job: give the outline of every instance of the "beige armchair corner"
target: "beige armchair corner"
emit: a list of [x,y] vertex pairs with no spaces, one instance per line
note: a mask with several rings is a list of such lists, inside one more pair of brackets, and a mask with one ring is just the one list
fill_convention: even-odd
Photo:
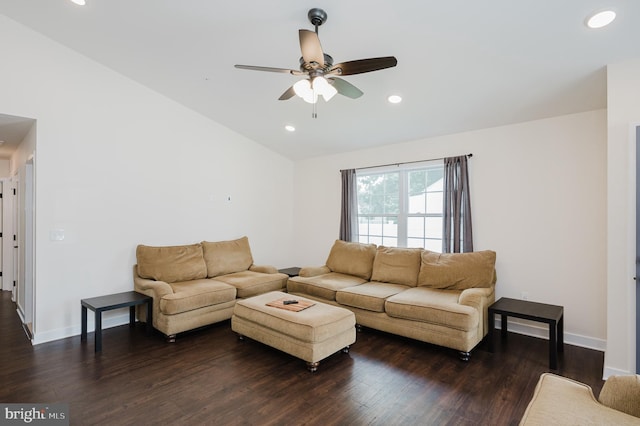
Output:
[[612,376],[606,382],[601,392],[599,402],[595,397],[590,386],[568,378],[549,373],[543,373],[540,378],[530,402],[519,425],[550,425],[554,424],[579,425],[640,425],[640,379],[637,375],[625,376]]

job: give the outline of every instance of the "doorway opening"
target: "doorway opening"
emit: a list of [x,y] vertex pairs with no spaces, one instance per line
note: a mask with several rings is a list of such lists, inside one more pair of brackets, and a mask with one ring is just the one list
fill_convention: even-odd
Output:
[[12,300],[16,305],[17,314],[29,339],[33,339],[35,331],[35,179],[36,119],[0,114],[0,182],[1,188],[0,219],[0,290],[12,292]]

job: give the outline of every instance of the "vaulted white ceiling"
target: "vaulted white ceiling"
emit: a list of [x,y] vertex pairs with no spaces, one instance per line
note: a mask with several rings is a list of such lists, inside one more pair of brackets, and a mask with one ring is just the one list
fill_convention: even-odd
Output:
[[[292,159],[323,155],[596,109],[606,107],[606,65],[640,57],[640,0],[436,0],[376,1],[299,0],[218,2],[207,0],[88,0],[84,8],[65,0],[1,0],[0,10],[3,14]],[[297,97],[281,102],[277,98],[299,78],[292,75],[234,69],[234,63],[297,69],[300,56],[298,29],[313,29],[307,18],[308,10],[317,6],[328,12],[327,22],[318,29],[323,49],[338,62],[380,56],[395,56],[399,62],[395,68],[343,78],[363,90],[364,96],[355,100],[337,95],[329,103],[317,103],[317,118],[312,118],[312,107]],[[593,31],[584,22],[589,13],[611,7],[619,14],[611,26]],[[401,94],[403,103],[392,105],[385,100],[389,94]],[[286,123],[297,127],[293,134],[283,130]]]

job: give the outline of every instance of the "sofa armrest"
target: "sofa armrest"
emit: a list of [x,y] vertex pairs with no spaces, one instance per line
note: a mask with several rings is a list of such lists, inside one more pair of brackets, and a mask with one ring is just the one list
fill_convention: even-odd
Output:
[[621,375],[617,376],[612,376],[607,379],[599,395],[599,400],[602,404],[614,409],[631,415],[636,417],[640,417],[640,376],[636,375],[632,375],[624,376]]
[[273,274],[278,273],[278,271],[274,266],[266,265],[256,265],[252,264],[249,269],[250,271],[264,273],[269,274]]
[[137,265],[134,265],[134,286],[135,290],[142,293],[152,297],[155,299],[158,299],[167,294],[172,294],[173,290],[171,286],[167,283],[162,281],[158,281],[150,279],[141,278],[137,272]]
[[495,285],[492,285],[487,288],[472,288],[461,291],[458,301],[459,304],[469,306],[475,308],[479,315],[480,321],[478,325],[478,332],[481,337],[486,336],[489,331],[489,325],[488,308],[495,300]]
[[495,288],[496,287],[492,286],[487,288],[473,288],[467,289],[462,291],[459,297],[458,302],[460,304],[469,306],[473,307],[477,309],[488,308],[489,304],[488,305],[487,301],[493,301],[495,297],[494,294]]
[[325,265],[324,266],[310,267],[304,267],[300,269],[299,276],[302,277],[311,277],[329,273],[331,272],[331,269]]

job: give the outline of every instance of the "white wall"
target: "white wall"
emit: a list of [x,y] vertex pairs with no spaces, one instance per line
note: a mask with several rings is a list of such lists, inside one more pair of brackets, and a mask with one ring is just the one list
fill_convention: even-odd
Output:
[[10,176],[10,160],[8,159],[0,159],[0,178],[5,178]]
[[608,104],[608,221],[607,225],[608,237],[608,288],[607,349],[605,359],[605,375],[622,374],[636,371],[635,358],[635,313],[635,254],[635,203],[636,199],[635,174],[635,138],[632,134],[633,125],[640,125],[640,60],[607,66]]
[[340,169],[353,168],[474,153],[469,161],[475,250],[490,249],[497,251],[497,296],[520,298],[523,291],[528,292],[530,300],[565,306],[566,342],[604,350],[606,331],[606,111],[599,110],[579,114],[404,143],[378,148],[296,162],[295,173],[295,234],[297,239],[296,261],[299,266],[324,264],[332,243],[338,234],[340,201]]
[[[198,114],[0,15],[0,39],[12,41],[2,45],[4,67],[0,67],[0,113],[37,119],[36,210],[36,285],[35,343],[80,333],[80,299],[132,289],[132,266],[135,262],[135,248],[138,243],[164,245],[231,239],[245,235],[249,237],[255,262],[280,267],[290,266],[292,253],[293,175],[292,162]],[[50,230],[65,229],[64,241],[50,241]],[[22,153],[12,168],[18,170],[24,160]]]

